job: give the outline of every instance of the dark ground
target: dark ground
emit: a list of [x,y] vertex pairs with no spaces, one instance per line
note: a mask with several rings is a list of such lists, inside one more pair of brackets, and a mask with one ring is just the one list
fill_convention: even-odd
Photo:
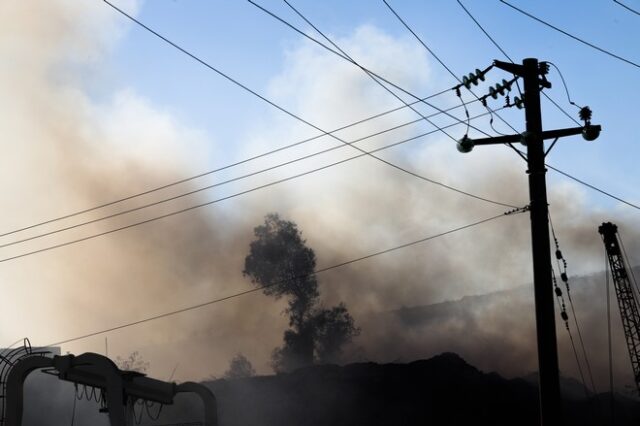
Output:
[[[307,426],[382,425],[538,425],[537,387],[532,379],[505,379],[494,373],[483,373],[467,363],[456,354],[446,353],[430,359],[417,361],[407,364],[385,364],[363,363],[344,366],[325,365],[301,369],[289,374],[232,380],[218,380],[207,383],[218,397],[221,426],[262,426],[303,425]],[[609,425],[609,397],[606,393],[587,399],[578,383],[570,379],[563,379],[565,418],[564,425]],[[615,403],[616,425],[637,425],[640,421],[640,402],[616,394]],[[188,408],[181,403],[165,412],[168,421],[198,420],[199,407]]]

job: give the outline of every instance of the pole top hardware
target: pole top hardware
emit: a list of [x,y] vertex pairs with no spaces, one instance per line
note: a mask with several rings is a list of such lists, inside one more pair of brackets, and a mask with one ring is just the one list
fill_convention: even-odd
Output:
[[[465,153],[469,152],[477,145],[486,145],[512,143],[522,143],[526,145],[526,141],[532,137],[531,132],[522,132],[524,133],[503,136],[475,139],[471,139],[466,135],[458,141],[458,151]],[[543,140],[553,139],[582,134],[583,138],[588,141],[595,140],[599,135],[602,129],[600,125],[593,125],[589,124],[585,126],[545,131],[542,131],[540,135]]]
[[525,64],[529,61],[534,61],[537,65],[538,73],[541,77],[539,80],[540,87],[541,86],[548,89],[552,87],[551,83],[547,80],[546,76],[549,71],[549,64],[546,62],[540,62],[535,58],[531,58],[523,60],[523,65],[503,61],[494,60],[493,65],[498,68],[515,75],[519,77],[523,77],[525,73]]

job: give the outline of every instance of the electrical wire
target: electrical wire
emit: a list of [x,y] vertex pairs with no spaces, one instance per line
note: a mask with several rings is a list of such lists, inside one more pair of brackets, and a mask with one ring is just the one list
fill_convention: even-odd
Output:
[[[0,237],[6,236],[65,219],[93,211],[146,195],[203,177],[241,165],[309,142],[327,136],[323,133],[308,138],[255,155],[202,173],[175,181],[124,197],[120,198],[92,207],[60,216],[27,226],[2,233],[0,233]],[[385,111],[337,128],[327,133],[334,133],[339,132],[398,111],[407,107],[405,106],[399,106]],[[452,89],[449,88],[410,103],[415,105],[423,100],[434,98],[450,91]],[[439,115],[441,113],[434,113],[433,116]],[[476,101],[472,101],[467,103],[468,104]]]
[[[406,27],[423,46],[429,52],[445,67],[454,78],[462,84],[459,78],[444,64],[426,44],[396,12],[387,2],[386,0],[383,1],[400,22]],[[483,103],[485,107],[491,114],[490,124],[493,131],[502,135],[504,135],[496,130],[493,125],[493,113],[496,112]],[[512,143],[504,144],[510,148],[526,161],[526,159]],[[515,128],[498,114],[496,114],[500,120],[513,130],[514,132],[519,133]],[[480,100],[476,94],[469,88],[469,92],[477,99]],[[520,91],[519,85],[518,90]]]
[[[416,39],[457,81],[462,85],[462,81],[460,79],[435,53],[424,41],[392,7],[386,0],[382,0],[387,7],[396,17],[403,25]],[[496,116],[514,132],[519,133],[510,123],[503,119],[500,115],[496,114]],[[469,92],[477,99],[481,99],[469,88]],[[486,109],[492,113],[491,116],[493,116],[494,111],[486,105],[484,105]],[[496,130],[493,127],[493,123],[491,121],[491,126],[494,131]]]
[[514,62],[508,54],[497,42],[485,29],[479,22],[464,5],[461,0],[457,0],[457,2],[466,13],[473,21],[476,25],[485,35],[502,54],[512,63]]
[[585,186],[600,193],[631,207],[640,210],[640,206],[637,205],[625,200],[610,193],[573,176],[568,173],[562,171],[546,163],[546,167]]
[[[569,283],[567,271],[567,262],[560,249],[559,242],[555,230],[551,216],[549,211],[548,217],[553,240],[556,248],[556,260],[559,273],[563,282],[564,282],[567,296],[576,328],[585,364],[590,381],[592,390],[595,396],[598,394],[592,371],[591,366],[582,334],[581,329],[572,298]],[[571,335],[572,344],[573,346],[573,338]],[[586,383],[584,378],[582,383]],[[554,275],[554,281],[556,279]]]
[[620,56],[600,47],[571,34],[566,31],[559,28],[517,7],[504,0],[498,0],[502,3],[508,6],[522,14],[536,21],[581,43],[609,56],[631,65],[637,68],[640,68],[640,64],[637,63]]
[[[79,336],[55,342],[47,345],[49,347],[62,345],[91,337],[141,324],[209,306],[245,295],[257,292],[269,287],[274,286],[287,281],[288,280],[280,280],[267,285],[263,285],[229,295],[175,310],[138,320],[129,322],[116,326],[89,333]],[[446,231],[382,250],[316,270],[309,274],[303,274],[289,278],[289,280],[305,278],[311,276],[315,276],[322,273],[395,251],[410,247],[467,229],[504,217],[526,211],[529,208],[525,207],[508,212],[503,213]]]
[[566,312],[566,306],[562,292],[557,283],[556,275],[552,266],[551,270],[552,280],[556,296],[556,300],[560,309],[561,317],[565,324],[565,328],[569,336],[571,345],[582,384],[583,389],[585,393],[586,400],[589,400],[589,392],[586,385],[586,382],[579,357],[569,324],[568,316]]
[[[38,252],[45,251],[50,249],[59,247],[67,245],[75,242],[82,241],[87,240],[85,239],[93,238],[100,235],[104,235],[108,233],[115,232],[116,230],[125,229],[131,227],[132,225],[128,225],[128,226],[114,230],[108,231],[106,233],[102,233],[98,235],[88,237],[80,239],[81,240],[76,240],[72,242],[65,243],[39,250],[21,255],[8,258],[4,259],[0,259],[0,263],[2,261],[10,260],[18,257],[22,257],[26,255],[31,254]],[[105,0],[106,3],[123,13],[125,13],[116,8],[108,2]],[[172,42],[170,42],[158,34],[154,32],[154,34],[158,35],[160,37],[164,40],[170,43]],[[150,220],[145,221],[134,224],[135,225],[149,222]],[[178,212],[174,212],[170,214],[169,215],[177,214],[176,213]],[[186,210],[190,210],[195,207],[192,207]],[[192,56],[192,55],[185,51],[188,55]],[[155,220],[159,218],[153,218],[155,219],[150,219]],[[228,76],[224,75],[225,77],[229,78]],[[165,215],[161,217],[166,217],[166,215]],[[178,47],[179,49],[184,50],[182,49]],[[134,18],[128,17],[132,19]],[[127,16],[129,15],[124,14]],[[133,20],[136,22],[138,21]],[[216,71],[218,70],[213,69]],[[231,80],[234,81],[235,83],[235,80]],[[149,27],[144,27],[147,28]],[[259,96],[261,95],[256,95]]]
[[[102,1],[139,26],[157,37],[178,50],[219,75],[235,85],[289,116],[329,136],[346,145],[350,144],[333,134],[326,131],[279,105],[245,85],[191,53],[149,27],[111,3],[107,0]],[[416,174],[411,172],[396,164],[374,155],[354,145],[350,145],[356,150],[357,150],[389,166],[414,177],[420,177]],[[436,126],[438,130],[442,129]]]
[[640,12],[619,1],[617,0],[613,0],[614,2],[615,3],[621,6],[631,12],[639,16],[640,16]]
[[456,93],[460,100],[461,104],[464,108],[465,115],[467,119],[466,124],[467,124],[465,132],[465,137],[468,137],[468,135],[470,128],[470,116],[469,111],[464,101],[463,101],[461,93],[459,89],[458,89]]
[[[206,202],[194,205],[164,214],[98,233],[24,253],[4,258],[0,258],[0,264],[9,261],[67,246],[124,230],[190,211],[250,193],[285,182],[339,165],[355,159],[363,157],[368,154],[363,153],[303,172],[242,191],[219,198]],[[369,152],[376,152],[414,140],[428,135],[437,132],[437,130],[433,130],[428,132],[402,140],[398,142],[375,149]],[[488,200],[460,190],[454,189],[468,195],[486,201]],[[454,188],[442,183],[438,182],[437,185],[453,190]],[[515,207],[510,205],[499,203],[499,205],[506,207]],[[449,126],[458,125],[456,123]]]
[[[200,192],[218,187],[235,182],[286,166],[323,154],[346,147],[347,145],[341,144],[278,164],[262,169],[199,188],[183,193],[139,206],[106,215],[101,217],[78,223],[43,233],[1,244],[0,248],[4,248],[10,246],[52,235],[77,228],[117,217],[137,211],[180,199]],[[350,141],[350,145],[406,126],[423,120],[418,119],[399,125]],[[421,177],[422,180],[429,179],[427,182],[458,192],[459,190],[429,178]],[[502,203],[496,204],[505,207],[515,207],[515,206]],[[460,193],[468,195],[465,191]],[[454,109],[460,106],[449,108]]]
[[562,83],[564,87],[569,104],[576,107],[576,108],[581,109],[582,107],[578,105],[573,101],[572,100],[565,80],[563,75],[558,66],[553,63],[549,61],[544,62],[552,66],[553,66],[558,73],[560,77]]
[[[409,104],[384,84],[382,83],[381,79],[378,79],[377,75],[368,69],[365,68],[357,62],[333,41],[320,30],[308,19],[290,3],[286,0],[283,0],[291,9],[326,40],[338,50],[343,56],[343,58],[359,68],[364,72],[376,83],[386,91],[412,110],[430,124],[437,128],[439,127],[426,117],[418,110]],[[455,142],[458,141],[444,130],[442,132]],[[417,99],[417,97],[409,92],[403,89],[403,91]],[[252,4],[257,5],[252,0],[247,0]],[[434,106],[425,102],[425,103],[433,108]],[[393,87],[400,87],[394,84]],[[389,81],[386,78],[384,81]]]
[[[274,13],[251,0],[246,0],[251,4],[262,11],[285,25],[299,34],[346,61],[356,66],[361,69],[371,77],[386,90],[408,107],[418,114],[423,115],[400,98],[392,91],[382,84],[381,81],[416,99],[420,99],[416,95],[365,67],[356,62],[350,57],[343,52],[339,52],[304,32]],[[334,43],[325,36],[299,12],[288,3],[286,3],[319,33],[323,35],[328,41],[335,45]],[[426,105],[439,111],[442,110],[434,105],[425,101],[421,101]],[[442,132],[455,142],[458,141],[446,132]],[[475,127],[473,128],[487,136],[490,135]],[[430,124],[437,128],[439,127],[430,121],[425,119]],[[462,121],[456,117],[446,114],[455,120]]]
[[[406,102],[383,84],[378,78],[376,74],[358,64],[342,49],[316,26],[287,0],[283,0],[291,9],[326,40],[341,52],[339,54],[332,49],[303,32],[288,22],[261,6],[256,4],[251,0],[247,0],[252,4],[296,31],[300,34],[311,40],[342,58],[352,63],[360,68],[378,84],[403,103],[408,106]],[[418,40],[449,72],[461,85],[462,83],[460,80],[442,60],[435,54],[385,1],[388,7]],[[466,105],[463,101],[458,87],[456,87],[456,92],[464,108],[467,119],[467,129],[464,135],[467,135],[470,127],[490,138],[490,135],[478,128],[470,125],[469,114]],[[517,132],[514,128],[492,109],[483,102],[482,103],[492,117],[489,122],[492,130],[501,135],[505,135],[494,128],[493,124],[493,115],[494,113],[515,132]],[[415,98],[416,96],[383,78],[382,80]],[[414,108],[410,107],[414,112],[426,119],[422,113]],[[473,91],[469,89],[477,101],[482,101]],[[513,144],[506,144],[514,150]],[[454,138],[447,134],[452,139],[457,142]],[[426,120],[430,123],[433,124],[430,120]]]
[[541,92],[545,97],[549,102],[550,102],[561,112],[568,118],[576,124],[576,125],[580,126],[584,125],[581,123],[572,116],[563,108],[552,98],[543,91]]
[[[459,77],[446,65],[424,41],[392,7],[386,0],[382,0],[387,7],[403,25],[416,39],[458,82],[459,84],[463,84]],[[496,130],[493,125],[493,115],[495,111],[488,107],[484,101],[483,106],[491,113],[490,126],[493,131],[504,136],[504,134]],[[505,124],[513,130],[511,131],[518,133],[516,129],[511,124],[505,120],[498,114],[495,115]],[[468,90],[477,100],[481,100],[470,87]],[[513,148],[513,145],[509,143],[508,145]]]
[[[468,16],[485,35],[494,45],[509,61],[509,62],[514,63],[513,59],[506,52],[497,42],[485,29],[469,10],[465,7],[461,0],[457,0],[458,3]],[[541,91],[542,94],[560,111],[577,125],[582,125],[580,123],[555,101],[545,92]],[[522,97],[522,93],[518,84],[516,80],[517,87],[521,97]],[[565,89],[567,87],[565,83]],[[568,89],[567,91],[567,97],[568,95]]]
[[[138,23],[149,30],[156,35],[161,38],[165,41],[182,51],[186,54],[192,57],[207,66],[210,67],[210,66],[202,61],[198,58],[194,57],[193,55],[176,45],[171,42],[158,34],[154,32],[140,23],[136,21],[131,17],[125,14],[125,16],[129,17],[131,19],[135,22]],[[638,207],[616,197],[612,197],[627,204],[629,204],[633,207],[638,208]],[[605,194],[606,195],[611,196],[611,195],[590,185],[586,185]],[[105,1],[108,4],[112,7],[124,14],[125,13],[111,4],[109,2]],[[579,182],[584,184],[585,183],[571,176],[568,176],[568,174],[564,174],[571,178],[576,180]],[[565,173],[555,169],[553,169],[560,173]],[[123,201],[123,199],[116,201],[112,203]],[[322,132],[324,133],[318,137],[324,136],[326,133]],[[402,107],[398,108],[393,110],[401,109]],[[235,79],[231,81],[235,82]],[[50,221],[46,222],[50,224]],[[446,92],[444,91],[439,94]],[[228,166],[224,168],[231,167],[229,166]],[[214,71],[216,71],[217,72],[218,71],[214,69]],[[224,76],[228,78],[225,74]],[[39,226],[37,225],[32,225],[35,226]],[[136,195],[140,195],[142,194],[138,194]],[[95,207],[98,208],[100,207]]]
[[[494,45],[511,63],[515,63],[511,58],[506,52],[488,32],[484,28],[479,22],[464,5],[461,0],[457,0],[457,2],[470,18],[476,25]],[[518,90],[521,99],[523,95],[518,81],[516,79],[516,86]]]
[[[430,124],[437,128],[438,126],[426,117],[417,109],[410,105],[393,91],[384,84],[382,82],[374,73],[364,67],[357,62],[336,43],[325,34],[287,0],[283,0],[292,10],[334,47],[341,53],[342,53],[347,60],[367,74],[373,81],[421,117]],[[457,140],[445,131],[441,131],[457,144]],[[248,0],[251,4],[256,4],[250,0]],[[417,99],[416,95],[410,95]],[[469,122],[467,119],[467,125],[469,126]],[[395,84],[394,87],[398,87]],[[404,92],[408,93],[410,92],[406,91]],[[467,117],[468,119],[468,111],[467,113]]]

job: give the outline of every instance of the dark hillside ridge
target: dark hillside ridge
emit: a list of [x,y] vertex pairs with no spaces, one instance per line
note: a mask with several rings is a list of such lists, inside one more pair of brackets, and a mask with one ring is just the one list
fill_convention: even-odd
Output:
[[[359,361],[400,362],[429,358],[443,352],[456,352],[471,364],[484,371],[496,371],[504,377],[523,377],[538,369],[533,284],[485,294],[465,296],[459,299],[430,304],[399,307],[392,310],[371,313],[358,319],[362,327],[362,333],[358,344],[362,346],[361,352],[354,351],[352,358]],[[603,272],[581,276],[570,276],[571,293],[576,315],[574,316],[563,283],[562,289],[567,305],[570,327],[578,351],[582,353],[581,342],[584,342],[597,392],[609,389],[608,339],[605,277]],[[635,387],[632,368],[616,299],[613,290],[611,299],[613,362],[615,391],[624,394]],[[583,363],[582,367],[585,379],[581,378],[570,339],[560,314],[560,308],[556,305],[557,340],[560,371],[563,375],[586,381],[590,389],[592,382]],[[640,269],[634,268],[635,275],[640,277]],[[580,334],[575,323],[576,316],[579,322]]]
[[[277,426],[417,425],[538,425],[537,386],[522,379],[506,379],[495,373],[483,373],[453,353],[444,353],[428,360],[421,360],[406,364],[389,364],[361,363],[343,366],[327,365],[304,368],[288,374],[232,380],[218,380],[207,383],[218,397],[221,426]],[[570,396],[565,399],[566,425],[605,425],[595,398],[577,398]],[[637,425],[640,421],[640,403],[616,394],[616,425]],[[185,421],[183,416],[166,420]],[[607,395],[599,395],[600,400],[608,399]]]

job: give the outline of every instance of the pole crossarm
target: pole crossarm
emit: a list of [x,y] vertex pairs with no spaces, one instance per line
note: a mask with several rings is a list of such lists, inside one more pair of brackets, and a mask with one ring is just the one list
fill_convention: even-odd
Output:
[[[541,139],[545,140],[577,135],[583,134],[586,130],[591,130],[599,132],[601,131],[601,125],[591,125],[589,126],[584,126],[552,130],[550,130],[541,132]],[[523,132],[525,133],[485,138],[471,139],[474,145],[488,145],[497,144],[516,143],[525,140],[529,137],[529,133]]]
[[[523,63],[522,65],[509,62],[494,60],[494,66],[507,72],[523,78],[528,77],[532,77],[531,73],[531,69],[528,69]],[[538,80],[539,85],[545,88],[551,88],[551,83],[547,80],[545,76],[548,71],[548,64],[545,62],[538,62],[535,64],[540,72],[538,76],[537,74],[534,78]],[[539,78],[541,74],[541,78]]]
[[493,64],[494,66],[507,72],[518,76],[523,77],[525,73],[524,67],[523,65],[510,62],[506,62],[498,60],[494,60]]

